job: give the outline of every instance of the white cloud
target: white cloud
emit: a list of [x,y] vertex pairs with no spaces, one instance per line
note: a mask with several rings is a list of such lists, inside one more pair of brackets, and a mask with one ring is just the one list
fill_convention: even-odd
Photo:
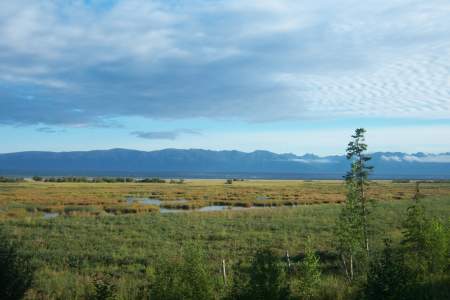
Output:
[[401,162],[403,159],[400,157],[396,155],[391,156],[387,155],[382,155],[381,158],[382,160],[386,161]]
[[450,163],[450,155],[432,155],[420,156],[408,155],[403,158],[404,161],[414,162],[427,163]]
[[174,140],[178,139],[181,135],[185,134],[194,135],[200,135],[200,132],[194,130],[188,129],[176,129],[178,130],[160,131],[134,131],[130,134],[140,138],[152,140]]
[[[255,0],[247,1],[170,1],[120,0],[102,10],[94,9],[82,1],[48,1],[19,0],[1,2],[0,7],[0,82],[4,88],[1,99],[0,123],[21,124],[102,124],[109,118],[120,116],[139,116],[156,119],[205,117],[212,118],[236,118],[253,121],[292,119],[364,117],[417,118],[429,119],[450,118],[450,4],[448,0],[334,1]],[[74,113],[74,108],[82,109],[84,114]],[[31,96],[37,101],[24,101]]]
[[292,161],[303,163],[312,164],[324,164],[333,163],[333,161],[329,159],[322,158],[319,158],[315,159],[293,159]]
[[396,155],[391,156],[385,155],[384,154],[381,158],[386,161],[403,162],[408,162],[429,163],[450,163],[450,155],[442,154],[425,154],[423,155],[405,155],[401,157]]

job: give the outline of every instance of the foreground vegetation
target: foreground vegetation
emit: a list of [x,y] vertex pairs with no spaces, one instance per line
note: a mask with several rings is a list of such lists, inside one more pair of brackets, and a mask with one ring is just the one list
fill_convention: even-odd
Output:
[[[34,282],[28,294],[28,299],[84,299],[96,294],[96,280],[105,276],[114,287],[114,293],[118,299],[139,299],[148,294],[158,277],[162,261],[169,266],[182,264],[193,243],[203,255],[205,271],[212,282],[214,298],[222,298],[229,294],[233,287],[233,269],[250,265],[257,249],[271,249],[282,266],[286,266],[285,254],[288,250],[293,267],[301,263],[309,236],[313,248],[320,258],[321,282],[316,297],[320,299],[346,299],[355,295],[357,288],[353,285],[349,285],[343,275],[335,247],[334,226],[341,208],[340,204],[319,204],[288,208],[202,213],[198,212],[178,214],[149,214],[93,217],[87,216],[60,217],[49,220],[37,218],[16,218],[3,221],[3,226],[8,235],[8,240],[20,242],[19,254],[29,259],[36,269]],[[371,234],[373,242],[373,251],[382,251],[385,237],[390,237],[396,246],[403,237],[402,233],[407,209],[414,201],[380,201],[373,210],[371,218],[374,230]],[[448,196],[422,199],[428,213],[448,222],[450,203]],[[300,277],[292,275],[292,295],[299,295],[297,282]],[[228,277],[228,284],[223,284],[222,263],[225,259]]]

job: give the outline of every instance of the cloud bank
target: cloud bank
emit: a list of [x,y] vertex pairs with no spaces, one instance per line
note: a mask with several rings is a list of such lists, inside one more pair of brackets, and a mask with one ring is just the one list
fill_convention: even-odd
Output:
[[130,133],[140,138],[154,140],[152,139],[159,140],[175,140],[183,134],[199,135],[200,134],[198,131],[187,129],[177,129],[179,130],[165,131],[134,131]]
[[1,2],[0,8],[0,124],[37,124],[75,126],[109,126],[109,121],[116,117],[138,116],[155,119],[170,119],[203,117],[216,119],[233,118],[249,121],[271,121],[283,119],[308,119],[362,117],[450,118],[450,1],[385,0],[301,1],[296,0],[164,1],[131,0],[101,1],[99,5],[88,4],[84,1],[55,1],[17,0]]
[[424,154],[420,155],[406,155],[402,156],[396,155],[383,155],[381,158],[382,160],[390,162],[407,162],[428,163],[450,163],[450,154]]

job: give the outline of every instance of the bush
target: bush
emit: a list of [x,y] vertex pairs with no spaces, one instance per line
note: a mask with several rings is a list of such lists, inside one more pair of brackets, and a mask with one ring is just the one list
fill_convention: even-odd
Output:
[[43,180],[43,178],[39,176],[34,176],[32,177],[33,181],[38,181],[39,182]]
[[10,177],[0,176],[0,182],[5,183],[9,183],[22,182],[25,180],[22,178],[18,178]]
[[214,299],[214,283],[210,275],[207,270],[207,262],[204,254],[197,246],[189,245],[184,252],[182,261],[160,261],[156,269],[156,275],[153,283],[151,287],[151,299],[172,300],[184,299],[187,300],[205,300]]
[[18,255],[16,248],[17,246],[7,241],[6,236],[3,232],[0,231],[0,299],[5,300],[22,299],[26,292],[31,287],[34,270],[28,260]]
[[317,294],[318,288],[320,284],[321,276],[320,265],[318,256],[313,251],[310,238],[308,239],[306,247],[305,256],[304,260],[300,263],[300,272],[301,276],[300,283],[300,293],[303,299],[311,299]]
[[116,295],[116,288],[113,282],[113,279],[111,274],[98,274],[94,277],[93,281],[95,292],[93,296],[90,298],[93,300],[111,300],[116,298],[115,293]]
[[165,183],[166,181],[166,180],[158,178],[145,178],[141,180],[136,181],[139,183]]
[[371,263],[367,278],[367,282],[364,290],[365,298],[370,300],[387,299],[397,300],[406,299],[411,299],[410,291],[416,284],[416,274],[406,266],[402,252],[394,250],[391,246],[391,242],[387,239],[385,242],[385,247],[380,257]]
[[423,279],[429,273],[440,273],[448,269],[449,255],[449,231],[440,220],[427,218],[426,214],[425,207],[419,203],[408,208],[407,217],[405,224],[404,239],[402,242],[407,260],[409,265],[414,268]]
[[232,299],[259,299],[276,300],[289,299],[290,291],[288,280],[285,268],[281,265],[278,257],[270,250],[259,250],[256,254],[250,267],[247,271],[239,265],[238,269],[238,273],[233,280],[234,282],[229,298]]
[[402,246],[399,250],[395,250],[391,247],[391,243],[387,241],[382,255],[371,264],[368,274],[367,283],[364,290],[364,295],[368,299],[448,299],[450,292],[448,281],[448,276],[444,273],[448,268],[449,249],[448,240],[448,230],[439,219],[429,219],[426,215],[425,207],[419,202],[408,208],[405,224],[404,237],[402,241]]

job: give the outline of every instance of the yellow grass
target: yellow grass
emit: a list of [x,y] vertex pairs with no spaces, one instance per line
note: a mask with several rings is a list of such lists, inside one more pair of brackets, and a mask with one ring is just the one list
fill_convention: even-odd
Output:
[[[223,205],[249,207],[254,206],[275,206],[326,203],[342,203],[345,199],[345,185],[343,181],[335,180],[312,181],[290,180],[259,180],[237,181],[230,184],[225,184],[225,180],[187,180],[182,184],[158,183],[58,183],[38,182],[0,183],[0,216],[19,217],[29,214],[47,212],[58,212],[73,216],[77,211],[95,215],[102,211],[117,213],[141,213],[158,211],[158,207],[134,203],[130,204],[125,200],[129,197],[158,199],[162,201],[161,207],[188,209],[212,205]],[[415,183],[393,183],[389,181],[372,181],[369,187],[369,197],[379,200],[396,200],[411,199],[415,191]],[[450,183],[427,183],[421,185],[421,192],[428,196],[450,195]]]

